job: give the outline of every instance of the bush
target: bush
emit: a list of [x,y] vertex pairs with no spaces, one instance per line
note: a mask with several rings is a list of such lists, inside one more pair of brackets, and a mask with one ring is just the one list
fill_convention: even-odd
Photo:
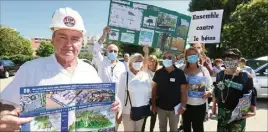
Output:
[[78,57],[80,58],[78,59],[83,59],[92,60],[93,55],[91,53],[85,52],[81,52]]
[[21,65],[26,62],[34,59],[39,58],[35,56],[30,56],[19,54],[16,55],[8,56],[0,56],[0,60],[12,60],[15,64],[20,65]]

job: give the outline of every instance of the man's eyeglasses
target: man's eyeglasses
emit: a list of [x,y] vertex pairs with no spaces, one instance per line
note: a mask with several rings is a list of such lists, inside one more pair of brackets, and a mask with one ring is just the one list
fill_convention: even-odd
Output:
[[111,52],[117,53],[119,51],[115,50],[109,50],[109,53],[113,53]]
[[168,57],[164,56],[163,59],[163,60],[167,59],[172,60],[172,56],[166,56]]

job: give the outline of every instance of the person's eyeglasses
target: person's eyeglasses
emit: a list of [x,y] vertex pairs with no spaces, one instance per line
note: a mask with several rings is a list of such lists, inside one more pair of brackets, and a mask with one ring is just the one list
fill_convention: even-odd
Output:
[[172,60],[172,57],[170,56],[166,56],[168,57],[164,56],[163,59],[163,60],[167,59]]
[[109,50],[109,53],[113,53],[111,52],[117,53],[119,51],[115,50]]

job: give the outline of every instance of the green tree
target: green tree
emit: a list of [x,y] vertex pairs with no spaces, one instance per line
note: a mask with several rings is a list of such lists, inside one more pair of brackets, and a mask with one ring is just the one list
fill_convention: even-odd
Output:
[[0,56],[8,56],[20,54],[27,55],[31,55],[33,54],[33,50],[31,44],[32,43],[28,40],[27,40],[20,36],[19,32],[18,32],[14,29],[2,26],[0,26]]
[[236,7],[240,4],[248,2],[252,0],[191,0],[190,4],[189,5],[189,11],[193,12],[194,11],[210,10],[223,9],[224,9],[223,20],[223,25],[229,22],[231,14],[235,11]]
[[268,47],[267,43],[268,41],[268,1],[266,0],[255,0],[247,4],[242,4],[237,7],[236,11],[232,14],[230,23],[229,23],[224,26],[223,33],[223,41],[222,41],[224,48],[236,48],[240,49],[244,57],[247,57],[252,58],[267,55]]
[[78,57],[80,58],[78,59],[84,59],[91,60],[93,56],[91,53],[87,52],[80,52]]
[[36,55],[37,55],[41,57],[45,57],[49,56],[54,53],[54,47],[51,42],[46,42],[42,41],[40,44],[40,45],[37,51],[36,50]]

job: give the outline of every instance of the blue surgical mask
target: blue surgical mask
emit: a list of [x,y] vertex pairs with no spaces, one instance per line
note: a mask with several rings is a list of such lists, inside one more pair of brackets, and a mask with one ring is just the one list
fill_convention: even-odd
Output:
[[196,55],[189,55],[191,56],[187,56],[187,62],[192,63],[196,63],[198,60],[198,56]]
[[172,64],[172,60],[168,59],[164,59],[166,60],[163,60],[163,65],[166,67],[170,67],[174,64]]
[[134,62],[136,63],[132,63],[134,64],[132,65],[135,70],[138,71],[140,70],[143,65],[143,62]]
[[113,52],[109,52],[111,53],[108,53],[108,56],[109,60],[113,61],[116,60],[117,56],[117,54]]

